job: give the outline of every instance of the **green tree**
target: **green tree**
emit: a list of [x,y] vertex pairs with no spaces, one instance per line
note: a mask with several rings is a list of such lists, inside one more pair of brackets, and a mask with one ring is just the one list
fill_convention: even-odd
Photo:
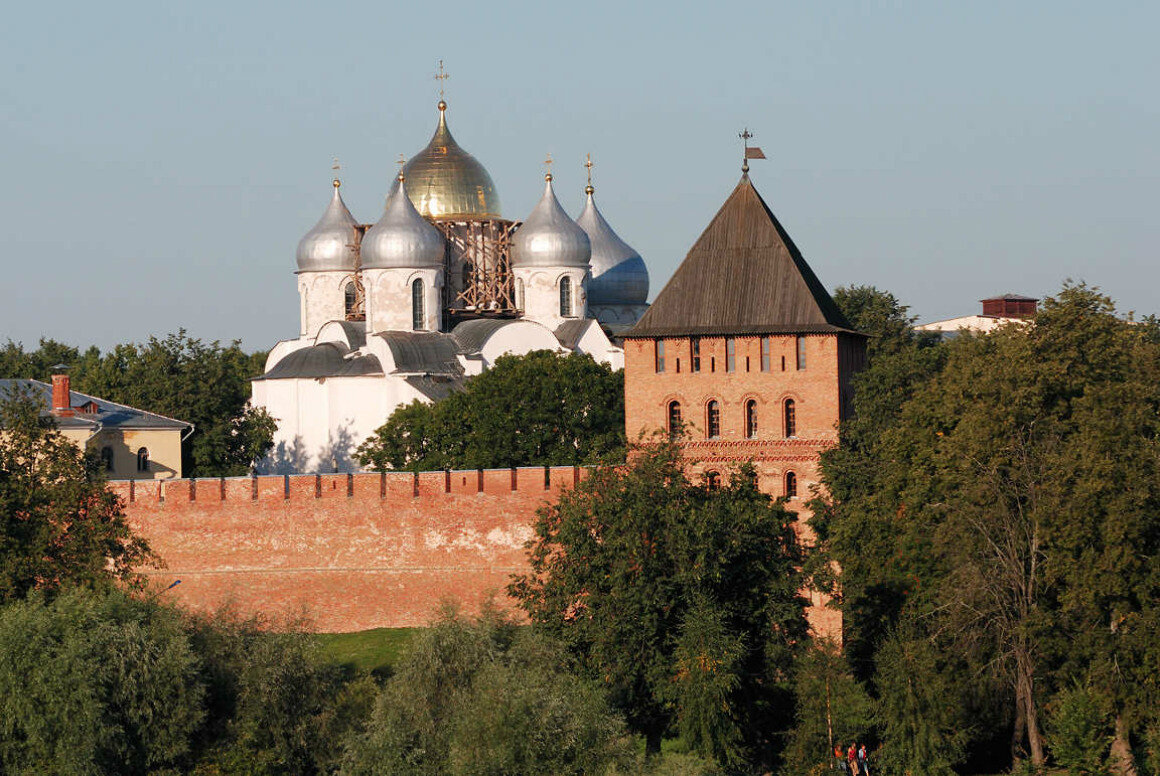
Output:
[[22,598],[35,589],[51,594],[72,586],[106,586],[116,582],[134,584],[140,579],[134,570],[153,559],[145,542],[131,533],[119,498],[106,489],[99,464],[58,432],[51,416],[44,414],[41,402],[30,394],[18,392],[0,398],[0,603]]
[[1089,689],[1078,684],[1061,691],[1055,700],[1055,706],[1048,720],[1047,730],[1054,759],[1073,776],[1088,776],[1107,774],[1106,763],[1112,739],[1112,726],[1106,713],[1100,706]]
[[194,733],[204,717],[198,662],[177,612],[113,592],[98,595],[73,590],[47,603],[39,596],[0,608],[0,766],[8,774],[105,774],[162,772],[188,764]]
[[913,776],[951,776],[954,772],[952,767],[963,759],[969,732],[962,706],[955,700],[963,696],[954,686],[953,671],[948,669],[946,660],[929,637],[908,620],[887,637],[877,655],[877,681],[880,696],[876,716],[884,743],[879,755],[880,767],[889,773],[909,774]]
[[376,470],[402,469],[493,468],[539,465],[590,464],[624,457],[624,409],[623,374],[582,354],[559,355],[550,351],[536,351],[523,356],[501,356],[492,368],[467,380],[463,389],[434,404],[414,403],[397,409],[382,427],[358,448],[359,462]]
[[151,337],[144,343],[118,345],[98,360],[85,359],[73,375],[74,388],[99,397],[192,423],[194,429],[182,446],[183,470],[187,476],[233,476],[244,474],[271,448],[276,423],[264,409],[249,407],[249,378],[261,374],[265,353],[245,354],[236,341],[225,347],[218,341],[205,343],[181,330],[162,339]]
[[[891,431],[898,426],[901,410],[917,391],[941,372],[947,354],[937,337],[914,331],[907,309],[892,294],[864,286],[836,289],[835,300],[856,329],[868,334],[868,367],[854,378],[854,415],[839,426],[840,444],[822,453],[820,467],[826,488],[822,497],[812,500],[810,523],[818,539],[817,552],[812,555],[808,569],[816,587],[827,590],[843,611],[845,648],[858,678],[869,679],[874,671],[873,651],[896,620],[906,598],[914,592],[932,555],[928,546],[929,533],[923,521],[914,519],[898,496],[909,470],[901,466],[883,466],[896,454],[886,449]],[[840,586],[833,572],[840,567],[842,576]]]
[[516,776],[548,773],[566,775],[613,773],[633,760],[622,722],[610,709],[598,686],[573,674],[561,647],[528,628],[518,628],[501,615],[490,611],[474,623],[448,612],[421,636],[383,689],[366,732],[349,739],[343,774],[446,774]]
[[769,761],[774,745],[770,738],[788,726],[788,694],[794,648],[805,639],[804,600],[799,597],[801,553],[790,525],[795,517],[757,489],[751,470],[735,473],[728,486],[717,491],[689,483],[679,446],[666,440],[633,452],[627,466],[602,468],[538,514],[529,557],[531,573],[517,577],[509,589],[536,624],[566,644],[589,675],[605,684],[632,727],[646,736],[650,752],[658,751],[662,737],[678,719],[712,755],[736,751],[738,740],[750,759]]
[[82,357],[76,347],[69,346],[51,339],[41,338],[37,349],[33,351],[26,351],[21,343],[15,343],[10,340],[0,349],[0,379],[36,379],[48,381],[58,365],[73,365]]
[[[1160,428],[1160,352],[1151,327],[1119,318],[1110,299],[1083,285],[1067,285],[1056,298],[1046,300],[1033,324],[1005,326],[985,336],[964,335],[935,348],[917,347],[877,361],[859,379],[858,411],[878,409],[876,416],[858,419],[841,431],[848,448],[823,455],[822,469],[832,497],[819,505],[816,523],[825,557],[843,568],[841,593],[854,651],[864,660],[884,629],[904,615],[923,617],[961,669],[1005,683],[1006,689],[993,695],[992,704],[1009,703],[1013,750],[1028,752],[1035,768],[1048,757],[1042,730],[1042,706],[1057,689],[1080,681],[1115,723],[1111,759],[1119,773],[1134,773],[1132,746],[1154,725],[1156,700],[1149,673],[1156,664],[1157,543],[1160,539],[1160,473],[1155,444]],[[952,684],[947,687],[964,704],[968,691]]]
[[823,639],[816,641],[800,654],[795,671],[795,724],[790,736],[782,771],[787,776],[828,772],[834,766],[833,752],[836,744],[844,749],[853,741],[864,741],[873,724],[873,703],[861,684],[855,679],[839,646],[831,641]]
[[243,619],[228,609],[213,614],[190,616],[187,627],[193,647],[201,660],[201,679],[205,687],[206,723],[199,731],[196,744],[198,773],[257,776],[285,774],[306,775],[331,772],[340,759],[342,738],[361,727],[370,711],[373,694],[373,681],[345,676],[341,670],[323,661],[316,642],[298,623],[276,624],[260,618]]

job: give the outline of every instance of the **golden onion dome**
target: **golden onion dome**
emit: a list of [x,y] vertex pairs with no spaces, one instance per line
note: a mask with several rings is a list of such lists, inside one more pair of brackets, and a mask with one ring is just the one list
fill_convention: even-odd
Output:
[[407,162],[402,171],[406,179],[408,194],[417,211],[423,216],[439,219],[472,219],[499,218],[501,213],[499,197],[492,179],[483,165],[456,143],[448,128],[445,113],[447,104],[441,100],[439,104],[439,123],[431,140],[425,148]]

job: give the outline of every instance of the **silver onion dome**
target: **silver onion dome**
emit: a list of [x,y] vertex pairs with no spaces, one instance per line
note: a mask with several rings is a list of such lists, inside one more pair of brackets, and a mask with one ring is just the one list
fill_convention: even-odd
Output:
[[543,197],[513,236],[511,251],[511,263],[513,267],[588,267],[591,255],[591,246],[587,233],[569,217],[560,205],[553,191],[551,174],[544,176],[547,182]]
[[588,301],[590,305],[643,305],[648,298],[649,278],[645,263],[639,253],[621,239],[602,216],[594,202],[594,189],[590,184],[586,189],[586,204],[576,223],[588,234],[591,246],[591,279],[588,285]]
[[439,120],[435,133],[426,147],[407,162],[402,171],[409,183],[410,199],[421,215],[437,219],[488,219],[500,217],[500,201],[494,183],[484,166],[454,140],[448,128],[445,113],[447,104],[441,100],[439,104]]
[[401,175],[399,180],[388,200],[383,215],[377,223],[367,230],[362,240],[361,263],[363,268],[405,268],[438,267],[443,265],[446,245],[443,235],[418,213],[408,196],[406,186]]
[[346,206],[339,192],[340,182],[335,179],[332,199],[319,221],[298,243],[296,255],[298,272],[338,270],[353,271],[357,267],[358,243],[357,223]]

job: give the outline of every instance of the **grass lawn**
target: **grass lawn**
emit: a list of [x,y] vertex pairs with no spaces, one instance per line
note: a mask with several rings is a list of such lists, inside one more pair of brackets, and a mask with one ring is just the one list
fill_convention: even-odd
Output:
[[382,628],[349,633],[316,634],[316,638],[328,660],[333,663],[371,672],[380,676],[389,676],[398,661],[405,653],[413,637],[420,628]]

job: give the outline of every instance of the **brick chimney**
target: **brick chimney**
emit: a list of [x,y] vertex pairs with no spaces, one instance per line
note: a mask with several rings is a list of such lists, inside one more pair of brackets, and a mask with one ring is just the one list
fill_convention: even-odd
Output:
[[1007,294],[982,300],[984,316],[1022,319],[1034,317],[1037,312],[1037,298],[1013,294]]
[[60,416],[70,417],[74,414],[71,404],[70,385],[70,379],[68,374],[54,374],[52,377],[52,414]]

